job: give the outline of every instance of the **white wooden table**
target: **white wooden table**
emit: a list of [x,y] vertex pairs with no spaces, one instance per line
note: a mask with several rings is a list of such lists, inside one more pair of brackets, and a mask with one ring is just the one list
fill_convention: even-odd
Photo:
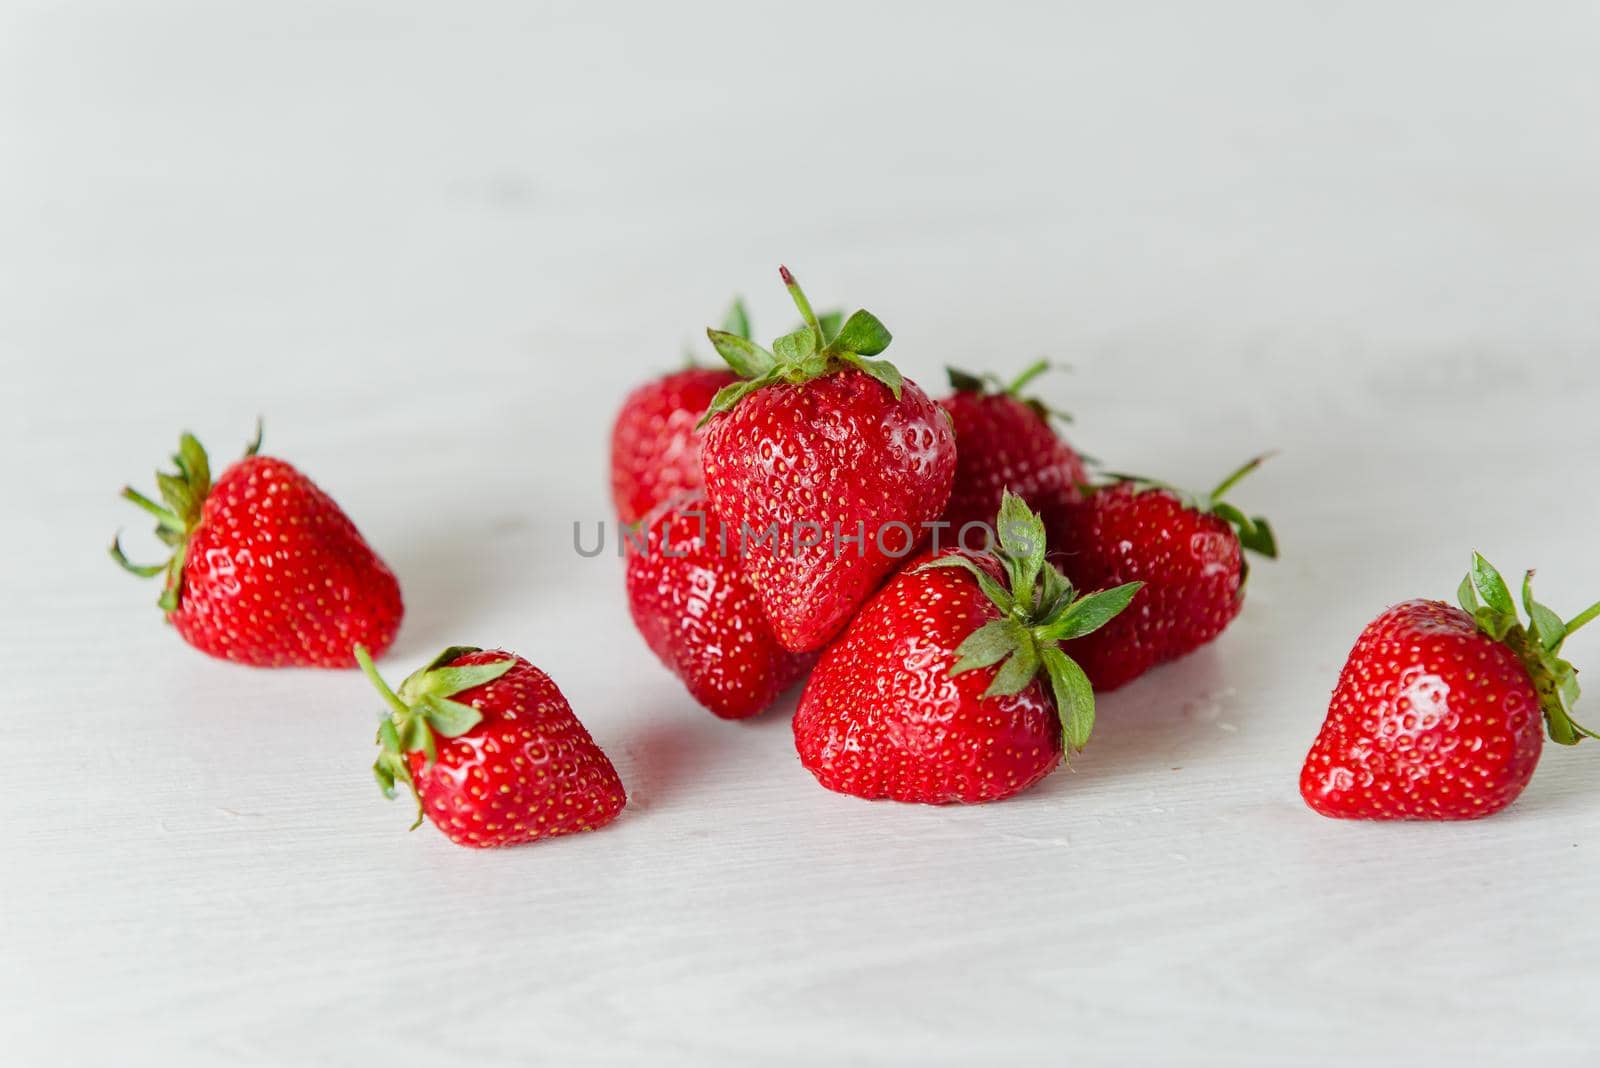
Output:
[[[8,4],[0,13],[0,439],[5,465],[0,911],[0,1048],[7,1064],[1047,1063],[1596,1063],[1600,1053],[1600,745],[1555,751],[1513,809],[1483,824],[1370,826],[1317,819],[1299,802],[1295,778],[1346,650],[1365,621],[1395,599],[1449,595],[1475,546],[1510,573],[1537,564],[1548,601],[1569,612],[1600,596],[1600,421],[1600,17],[1592,5],[1086,5],[1047,15],[1027,7],[679,6],[163,3]],[[749,725],[724,725],[695,708],[630,629],[616,560],[576,557],[571,524],[604,517],[606,427],[626,387],[671,365],[738,288],[770,337],[793,318],[774,273],[790,263],[820,304],[865,304],[891,325],[901,369],[933,387],[945,362],[1010,371],[1045,353],[1077,366],[1045,389],[1078,416],[1074,439],[1115,465],[1202,486],[1263,447],[1283,450],[1237,497],[1278,524],[1285,558],[1256,568],[1244,617],[1213,647],[1105,699],[1085,757],[1014,802],[969,809],[898,808],[824,793],[797,764],[784,707]],[[103,552],[119,524],[140,551],[155,547],[116,490],[149,477],[187,426],[225,460],[261,413],[268,445],[331,490],[400,575],[410,611],[387,671],[396,678],[449,642],[506,646],[551,671],[628,783],[631,805],[608,831],[482,855],[458,849],[378,796],[367,770],[378,703],[358,673],[241,670],[194,654],[159,622],[154,589],[121,576]],[[1600,665],[1599,631],[1574,640],[1574,659]]]

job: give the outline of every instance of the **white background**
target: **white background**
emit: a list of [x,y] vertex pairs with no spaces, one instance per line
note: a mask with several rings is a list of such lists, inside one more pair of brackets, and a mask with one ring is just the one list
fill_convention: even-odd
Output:
[[[1593,1064],[1600,1053],[1600,745],[1550,750],[1516,806],[1483,824],[1378,826],[1325,821],[1302,807],[1295,777],[1358,628],[1391,601],[1451,594],[1474,546],[1512,573],[1537,564],[1547,599],[1569,615],[1600,594],[1600,427],[1600,15],[1592,4],[693,5],[9,2],[0,9],[0,347],[4,461],[0,876],[0,1045],[9,1063],[322,1064],[1093,1062]],[[571,523],[605,516],[607,424],[627,387],[670,366],[739,290],[768,338],[793,320],[774,269],[793,266],[820,305],[868,306],[893,328],[898,365],[933,388],[946,362],[1010,372],[1043,353],[1076,365],[1044,390],[1078,416],[1073,440],[1115,465],[1202,487],[1257,450],[1283,450],[1235,496],[1277,522],[1285,558],[1255,570],[1244,616],[1215,646],[1103,700],[1095,742],[1080,761],[1014,802],[961,810],[870,804],[822,791],[796,762],[784,707],[747,726],[714,722],[649,655],[626,619],[618,562],[575,557]],[[155,588],[117,573],[103,549],[120,524],[141,557],[156,547],[117,489],[150,478],[186,426],[226,461],[263,414],[268,451],[294,461],[337,497],[402,578],[409,615],[386,671],[397,678],[449,642],[505,646],[554,675],[629,785],[630,807],[607,831],[487,854],[463,851],[379,797],[368,773],[378,702],[357,672],[253,671],[205,659],[160,624]],[[1579,664],[1600,662],[1600,629],[1568,647]]]

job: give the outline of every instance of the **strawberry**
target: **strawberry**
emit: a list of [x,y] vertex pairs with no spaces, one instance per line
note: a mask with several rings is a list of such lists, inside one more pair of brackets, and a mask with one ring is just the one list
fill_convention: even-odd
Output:
[[703,492],[661,506],[647,518],[638,541],[630,537],[626,582],[631,615],[650,648],[684,683],[695,700],[722,719],[744,719],[761,712],[804,673],[813,658],[788,652],[777,643],[753,590],[741,569],[736,538],[706,506]]
[[259,455],[260,427],[254,444],[212,484],[207,453],[190,433],[182,434],[173,472],[156,474],[165,507],[126,487],[122,495],[157,518],[157,536],[174,550],[165,564],[143,566],[130,563],[115,539],[110,553],[121,566],[142,577],[166,576],[159,604],[183,640],[212,656],[254,666],[308,666],[343,668],[355,666],[351,647],[360,642],[380,656],[392,644],[404,613],[398,582],[335,502],[302,473],[282,460]]
[[1477,553],[1458,593],[1460,609],[1440,601],[1412,600],[1390,607],[1365,628],[1351,652],[1334,691],[1326,718],[1301,771],[1300,790],[1308,806],[1327,817],[1370,819],[1474,819],[1493,814],[1513,802],[1531,779],[1541,753],[1545,728],[1554,742],[1568,745],[1599,736],[1571,720],[1569,708],[1578,699],[1577,671],[1558,655],[1567,636],[1600,615],[1598,603],[1567,623],[1532,596],[1532,571],[1525,574],[1521,597],[1530,622],[1524,627],[1503,577]]
[[415,830],[425,815],[455,844],[476,848],[506,846],[603,827],[614,819],[625,805],[626,793],[615,770],[548,675],[514,653],[453,646],[407,678],[396,693],[382,680],[365,648],[357,647],[354,655],[389,707],[378,730],[380,753],[373,770],[384,793],[393,799],[397,782],[407,784],[418,802]]
[[1147,585],[1136,610],[1122,616],[1076,647],[1075,655],[1099,691],[1115,690],[1157,665],[1182,656],[1217,638],[1241,610],[1248,568],[1242,553],[1247,549],[1275,559],[1277,548],[1272,530],[1264,519],[1248,517],[1222,497],[1266,457],[1252,459],[1206,496],[1194,496],[1148,480],[1113,475],[1111,484],[1091,489],[1082,501],[1067,508],[1066,520],[1051,533],[1061,567],[1080,585],[1092,588],[1140,580]]
[[1123,610],[1141,588],[1137,582],[1081,597],[1062,573],[1046,563],[1044,524],[1017,496],[1005,493],[997,525],[1001,548],[989,554],[948,553],[902,571],[873,598],[823,656],[804,691],[793,724],[802,764],[828,789],[861,797],[933,804],[983,802],[1012,796],[1039,781],[1069,753],[1083,749],[1094,723],[1094,696],[1088,678],[1061,645],[1095,631]]
[[824,328],[787,268],[780,271],[806,325],[776,341],[772,352],[723,331],[707,331],[715,347],[743,379],[722,391],[712,405],[702,458],[708,497],[714,511],[737,532],[746,555],[745,569],[780,644],[797,653],[819,649],[840,632],[859,608],[912,551],[946,504],[954,475],[955,447],[948,415],[886,361],[869,359],[887,348],[891,336],[882,323],[866,311],[856,311],[836,331]]
[[977,376],[951,368],[947,370],[955,392],[939,402],[950,414],[955,432],[958,456],[953,489],[944,517],[957,536],[967,526],[987,525],[997,513],[1005,489],[1010,489],[1043,515],[1048,529],[1059,529],[1068,506],[1080,499],[1078,485],[1088,480],[1082,459],[1055,431],[1051,418],[1067,418],[1036,399],[1022,397],[1022,390],[1051,365],[1043,360],[1030,367],[1008,386],[989,376]]
[[[615,420],[611,437],[611,481],[614,504],[622,524],[632,525],[659,504],[703,485],[700,453],[704,430],[697,425],[719,391],[738,379],[728,370],[691,366],[642,385],[629,394]],[[750,330],[743,302],[735,301],[726,318],[723,329],[733,337],[748,337]]]

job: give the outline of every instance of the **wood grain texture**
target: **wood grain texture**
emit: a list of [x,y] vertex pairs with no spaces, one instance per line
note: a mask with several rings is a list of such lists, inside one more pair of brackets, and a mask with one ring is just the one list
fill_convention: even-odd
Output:
[[[1299,803],[1295,779],[1346,651],[1367,619],[1396,599],[1451,593],[1475,546],[1509,572],[1537,564],[1546,598],[1569,613],[1600,594],[1599,424],[1600,21],[1591,5],[1342,5],[862,7],[278,4],[250,8],[165,1],[6,6],[0,13],[0,443],[4,464],[0,880],[0,1044],[8,1064],[1060,1063],[1593,1065],[1599,1056],[1600,747],[1548,752],[1530,790],[1500,818],[1465,826],[1362,826],[1319,820]],[[713,722],[652,659],[627,622],[618,561],[577,557],[571,527],[606,515],[604,443],[613,406],[642,375],[671,367],[737,288],[769,337],[793,318],[774,274],[784,260],[821,305],[868,305],[892,327],[901,369],[935,389],[945,363],[1012,371],[1045,352],[1077,367],[1042,388],[1078,418],[1073,439],[1118,466],[1201,486],[1266,446],[1282,450],[1237,496],[1276,523],[1285,559],[1254,570],[1246,612],[1216,645],[1103,700],[1096,738],[1080,761],[1014,802],[957,811],[868,804],[822,792],[797,764],[784,708],[746,725]],[[294,459],[340,501],[400,576],[410,613],[386,670],[399,676],[449,642],[506,645],[552,673],[630,786],[631,805],[607,831],[482,856],[457,849],[378,797],[368,774],[376,700],[357,673],[244,670],[193,654],[158,622],[156,591],[118,575],[103,550],[119,523],[139,550],[155,548],[116,489],[145,482],[186,426],[225,459],[262,413],[268,450]],[[1571,643],[1576,663],[1600,664],[1600,633]]]

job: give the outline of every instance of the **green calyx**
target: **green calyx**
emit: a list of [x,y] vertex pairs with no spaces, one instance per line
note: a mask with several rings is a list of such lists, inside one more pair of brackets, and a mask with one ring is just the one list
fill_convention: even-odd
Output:
[[872,314],[861,309],[842,319],[836,312],[818,316],[788,268],[780,266],[780,274],[803,319],[800,328],[775,340],[770,352],[735,331],[708,329],[707,334],[714,347],[741,379],[718,392],[700,425],[731,409],[752,392],[777,383],[801,384],[848,367],[864,372],[890,389],[898,400],[904,383],[899,371],[888,361],[871,359],[886,350],[892,338],[887,328]]
[[[124,487],[120,495],[156,518],[156,536],[173,551],[169,559],[162,564],[144,565],[132,563],[120,547],[120,531],[109,548],[112,559],[126,570],[140,577],[165,576],[162,593],[157,602],[164,612],[171,613],[177,609],[181,595],[182,576],[189,538],[200,521],[204,504],[212,485],[207,452],[191,433],[184,432],[173,460],[176,472],[157,472],[156,477],[162,503],[158,503],[129,487]],[[255,455],[261,445],[262,427],[258,419],[254,439],[244,452],[246,457]]]
[[[719,331],[739,339],[749,339],[752,331],[748,310],[741,297],[735,297],[724,317]],[[703,367],[693,347],[686,347],[683,359],[683,369],[695,369]]]
[[1508,646],[1520,658],[1537,692],[1551,741],[1573,746],[1586,737],[1600,739],[1599,735],[1572,720],[1571,709],[1580,696],[1576,667],[1558,655],[1567,637],[1600,615],[1600,603],[1594,604],[1567,623],[1533,597],[1532,586],[1534,571],[1526,571],[1522,588],[1522,603],[1529,620],[1524,626],[1509,589],[1500,574],[1480,553],[1474,552],[1471,568],[1458,589],[1458,602],[1474,619],[1481,633]]
[[1030,365],[1009,383],[992,373],[974,374],[951,366],[946,368],[951,386],[955,391],[989,395],[1008,396],[1026,405],[1047,421],[1054,419],[1064,423],[1072,423],[1070,413],[1052,407],[1039,398],[1025,395],[1023,391],[1037,378],[1051,370],[1069,370],[1068,365],[1041,359]]
[[386,798],[395,799],[397,782],[408,785],[418,806],[413,831],[423,820],[422,805],[411,772],[408,754],[422,752],[427,767],[437,759],[436,736],[448,739],[462,736],[482,721],[482,713],[472,706],[450,699],[459,692],[491,682],[508,672],[515,663],[514,657],[489,663],[454,667],[448,665],[463,655],[480,651],[477,647],[450,647],[404,680],[397,693],[384,682],[367,650],[358,644],[353,651],[361,668],[387,704],[376,736],[380,751],[372,770]]
[[958,659],[949,672],[952,677],[969,671],[1000,665],[984,698],[1014,695],[1028,688],[1042,673],[1048,681],[1061,724],[1065,754],[1082,751],[1094,726],[1095,705],[1092,687],[1081,667],[1062,650],[1062,644],[1096,631],[1126,609],[1144,583],[1136,582],[1088,594],[1080,594],[1064,574],[1046,561],[1046,536],[1043,522],[1020,497],[1006,491],[998,518],[999,547],[990,553],[1004,571],[1004,584],[972,556],[957,554],[937,558],[917,569],[960,568],[972,574],[982,591],[1002,614],[975,631],[956,648]]
[[1121,483],[1131,484],[1137,492],[1155,489],[1174,494],[1187,508],[1219,517],[1233,527],[1242,547],[1269,559],[1277,559],[1278,549],[1273,530],[1265,518],[1258,516],[1249,516],[1232,504],[1224,500],[1224,496],[1245,477],[1275,454],[1267,453],[1251,459],[1230,474],[1207,494],[1193,494],[1166,483],[1140,476],[1116,473],[1108,473],[1090,489]]

